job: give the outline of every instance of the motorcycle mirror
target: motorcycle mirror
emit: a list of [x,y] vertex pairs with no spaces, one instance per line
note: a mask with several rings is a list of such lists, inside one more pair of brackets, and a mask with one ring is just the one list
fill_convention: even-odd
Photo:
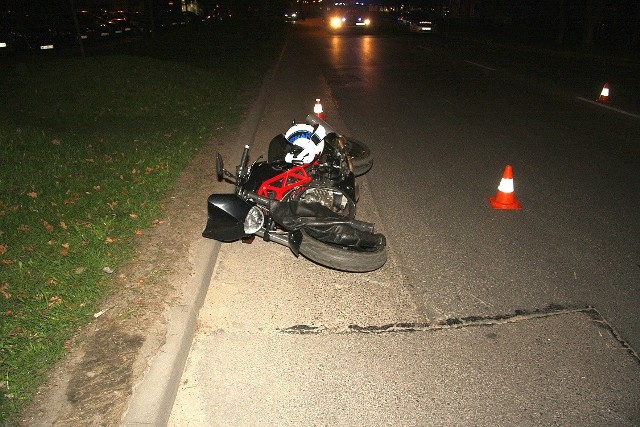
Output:
[[216,153],[216,163],[215,161],[216,169],[216,173],[219,181],[222,181],[224,174],[224,167],[222,157],[220,153]]

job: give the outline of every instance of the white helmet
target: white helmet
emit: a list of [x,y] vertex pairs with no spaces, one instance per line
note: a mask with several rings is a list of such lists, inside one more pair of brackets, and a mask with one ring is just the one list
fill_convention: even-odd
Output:
[[285,161],[288,163],[300,163],[307,164],[311,163],[322,153],[324,146],[324,139],[326,135],[326,131],[323,126],[319,125],[316,127],[305,124],[295,124],[284,134],[289,143],[297,148],[285,155]]

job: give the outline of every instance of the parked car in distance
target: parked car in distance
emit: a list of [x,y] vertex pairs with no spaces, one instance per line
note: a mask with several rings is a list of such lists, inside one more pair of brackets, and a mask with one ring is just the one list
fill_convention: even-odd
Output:
[[419,33],[432,33],[437,31],[436,15],[431,11],[414,10],[401,15],[399,19],[399,23],[407,28],[409,31]]
[[0,21],[0,55],[16,53],[26,48],[25,46],[20,43],[20,41],[6,25],[4,22]]
[[127,19],[133,30],[134,34],[141,34],[153,31],[152,30],[150,24],[150,17],[148,13],[139,12],[135,11],[118,11],[117,14]]
[[5,40],[1,42],[7,45],[1,49],[10,49],[13,52],[36,51],[45,51],[57,49],[63,44],[63,35],[54,26],[50,15],[23,15],[7,14],[2,17],[2,35]]
[[89,43],[107,41],[113,38],[113,31],[106,21],[86,11],[77,11],[76,16],[78,23],[78,29],[76,27],[72,13],[56,15],[54,20],[56,28],[61,34],[65,34],[66,39],[70,40],[74,39],[76,42],[79,37],[83,42]]
[[136,30],[128,18],[124,13],[119,12],[105,11],[100,17],[110,28],[113,34],[117,37],[124,37],[132,35],[136,32]]
[[284,18],[285,22],[296,22],[300,20],[304,20],[305,18],[302,12],[300,12],[296,10],[286,10],[284,14]]
[[164,30],[178,28],[187,24],[187,21],[184,16],[181,12],[173,9],[164,9],[159,12],[154,19],[154,23],[157,29]]

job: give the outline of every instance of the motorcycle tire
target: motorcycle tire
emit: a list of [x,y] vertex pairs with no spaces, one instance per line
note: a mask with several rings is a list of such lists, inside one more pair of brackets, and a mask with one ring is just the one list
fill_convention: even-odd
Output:
[[357,177],[363,175],[370,170],[373,164],[373,158],[370,148],[364,143],[350,137],[345,137],[347,152],[351,160],[354,175]]
[[385,245],[371,250],[366,250],[335,245],[323,242],[312,237],[302,229],[303,236],[300,246],[300,252],[303,256],[316,263],[333,269],[348,272],[368,272],[376,270],[384,265],[387,260],[387,249]]

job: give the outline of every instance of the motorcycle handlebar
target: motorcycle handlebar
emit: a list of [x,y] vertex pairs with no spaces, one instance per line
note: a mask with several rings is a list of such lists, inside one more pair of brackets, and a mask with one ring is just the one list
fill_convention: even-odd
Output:
[[270,209],[270,203],[272,199],[267,198],[250,191],[243,191],[241,195],[241,196],[245,198],[253,201],[258,205],[265,208]]
[[242,174],[244,174],[246,170],[248,162],[248,161],[250,146],[245,144],[242,156],[241,161]]

